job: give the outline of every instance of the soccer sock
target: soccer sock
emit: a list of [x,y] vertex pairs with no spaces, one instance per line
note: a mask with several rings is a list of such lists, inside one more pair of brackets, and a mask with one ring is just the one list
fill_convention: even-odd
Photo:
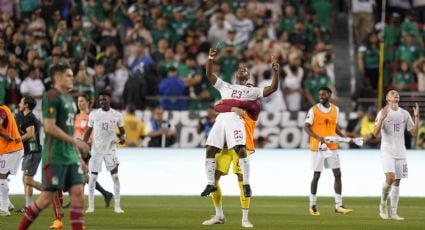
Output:
[[88,204],[89,202],[88,208],[94,208],[94,194],[95,186],[97,179],[98,175],[94,174],[91,174],[89,180],[89,189]]
[[9,201],[8,192],[9,194],[9,189],[8,180],[6,179],[0,179],[0,209],[7,211],[8,211]]
[[29,205],[24,215],[18,228],[18,230],[24,230],[28,229],[32,222],[36,219],[38,215],[41,211],[37,206],[35,203],[33,203]]
[[316,194],[310,194],[309,201],[310,199],[310,206],[317,205],[317,198]]
[[101,193],[104,197],[106,197],[108,193],[98,182],[96,182],[95,187],[95,189]]
[[391,185],[390,185],[385,182],[384,183],[382,187],[381,203],[385,204],[387,201],[388,196],[391,189]]
[[242,170],[243,178],[243,185],[250,184],[249,180],[250,176],[250,162],[248,157],[244,157],[246,158],[240,158],[239,161],[240,166]]
[[342,206],[342,195],[340,194],[335,194],[335,207],[336,209]]
[[60,189],[57,190],[59,203],[61,206],[62,208],[63,204],[63,191]]
[[114,185],[114,195],[115,203],[115,207],[120,207],[120,183],[119,179],[118,174],[111,174]]
[[81,230],[83,229],[84,221],[83,207],[72,207],[71,205],[70,214],[70,222],[73,230]]
[[54,211],[55,220],[61,220],[62,218],[59,214],[58,210],[60,203],[58,199],[58,197],[54,197],[54,198],[51,203],[52,205],[53,213]]
[[32,202],[32,196],[25,196],[25,207],[29,207],[29,206]]
[[243,187],[243,182],[239,181],[238,182],[238,183],[240,191],[240,198],[241,208],[244,209],[249,209],[250,205],[250,199],[249,197],[245,197]]
[[214,185],[215,178],[216,164],[215,158],[206,158],[205,164],[205,168],[206,172],[207,180],[208,185]]
[[213,205],[216,207],[221,207],[222,205],[222,192],[221,188],[217,182],[216,184],[217,190],[211,193],[211,197],[213,202]]
[[249,220],[248,217],[249,209],[242,209],[242,221]]
[[390,202],[391,200],[391,205],[392,215],[397,214],[397,211],[399,199],[399,187],[397,186],[392,186],[391,189],[391,197]]

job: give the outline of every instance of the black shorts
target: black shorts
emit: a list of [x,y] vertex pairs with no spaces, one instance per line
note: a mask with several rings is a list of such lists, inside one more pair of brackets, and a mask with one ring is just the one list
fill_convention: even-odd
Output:
[[23,171],[25,176],[34,176],[36,173],[40,163],[41,159],[41,153],[29,153],[31,154],[26,154],[23,156],[22,167],[22,171]]

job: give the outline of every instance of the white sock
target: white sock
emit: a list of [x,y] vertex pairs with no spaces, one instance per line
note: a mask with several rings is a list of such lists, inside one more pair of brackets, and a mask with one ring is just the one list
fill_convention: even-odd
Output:
[[9,201],[8,192],[9,194],[9,189],[8,180],[6,179],[0,179],[0,209],[7,211],[8,211]]
[[390,185],[385,182],[384,183],[382,187],[381,202],[382,204],[386,204],[389,193],[391,189],[391,185]]
[[111,174],[114,185],[114,194],[115,206],[116,208],[120,207],[120,183],[119,179],[118,174]]
[[206,158],[205,165],[206,174],[207,180],[208,185],[214,185],[215,183],[215,179],[216,163],[215,158]]
[[92,174],[90,174],[88,186],[89,188],[88,204],[89,204],[88,208],[94,208],[94,195],[96,183],[98,175]]
[[217,206],[215,207],[216,215],[217,216],[220,218],[224,218],[224,214],[222,206]]
[[391,205],[392,215],[397,214],[397,211],[399,199],[399,187],[397,186],[392,186],[391,189],[391,197],[390,202],[391,200]]
[[310,199],[310,206],[317,205],[317,196],[314,194],[310,194],[309,201]]
[[335,194],[335,207],[336,209],[342,206],[342,195],[340,194]]
[[25,207],[29,207],[29,206],[32,202],[32,195],[30,196],[25,196]]
[[242,209],[242,221],[248,220],[248,217],[249,209]]
[[242,171],[243,179],[243,185],[250,184],[249,177],[250,179],[250,162],[248,157],[244,157],[246,158],[240,158],[239,161],[240,166]]

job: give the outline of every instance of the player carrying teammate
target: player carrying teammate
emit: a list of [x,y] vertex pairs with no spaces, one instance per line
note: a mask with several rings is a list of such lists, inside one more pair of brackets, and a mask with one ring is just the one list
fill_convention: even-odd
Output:
[[[217,187],[217,191],[211,193],[213,202],[216,212],[214,216],[202,223],[204,225],[224,224],[225,220],[222,205],[222,193],[219,184],[219,180],[222,175],[227,175],[232,162],[233,165],[233,171],[237,176],[240,192],[240,201],[242,209],[242,217],[241,226],[248,228],[254,227],[249,220],[248,215],[250,203],[250,197],[245,197],[243,189],[242,172],[239,166],[239,158],[235,151],[224,148],[221,152],[216,155],[215,160],[216,158],[217,169],[215,175],[215,186]],[[243,117],[245,123],[246,139],[246,147],[248,156],[255,151],[254,140],[254,132],[256,124],[261,108],[261,104],[258,100],[254,101],[243,101],[229,99],[223,100],[214,107],[217,112],[234,112]]]
[[[239,157],[239,163],[242,170],[244,195],[249,198],[252,192],[249,184],[250,170],[249,159],[246,153],[246,136],[243,119],[233,112],[220,113],[217,117],[216,121],[211,130],[206,142],[207,147],[206,152],[206,160],[205,165],[208,184],[200,196],[206,196],[217,190],[215,183],[215,176],[216,166],[215,155],[223,148],[225,141],[229,149],[234,149]],[[274,73],[271,85],[263,88],[251,87],[245,86],[250,76],[247,68],[243,66],[236,71],[236,85],[232,85],[220,79],[212,71],[213,60],[217,54],[217,49],[211,48],[209,52],[209,59],[206,66],[206,75],[213,86],[220,92],[222,99],[255,100],[259,98],[266,97],[270,95],[277,90],[279,82],[280,67],[275,58],[273,58],[272,66]]]
[[[387,105],[378,113],[375,123],[374,135],[378,137],[380,134],[381,138],[381,160],[386,179],[383,185],[382,190],[381,200],[379,208],[379,213],[382,219],[404,220],[404,218],[399,216],[397,212],[399,197],[399,191],[400,179],[408,177],[408,168],[406,159],[405,134],[406,129],[414,136],[416,136],[419,128],[419,107],[417,102],[413,110],[414,122],[408,111],[399,107],[398,103],[400,99],[398,92],[394,90],[390,90],[386,96]],[[390,191],[391,211],[387,209],[388,196]]]
[[124,213],[120,206],[120,184],[118,174],[118,170],[119,162],[116,153],[116,131],[118,127],[120,132],[119,139],[119,144],[125,143],[125,134],[123,124],[123,115],[110,107],[111,99],[110,93],[106,91],[101,91],[98,98],[101,108],[92,111],[89,116],[88,128],[84,136],[84,141],[88,142],[92,131],[94,132],[92,146],[92,156],[89,162],[90,175],[89,182],[89,206],[86,211],[86,213],[94,213],[94,194],[95,186],[99,172],[101,172],[103,162],[105,162],[106,168],[111,174],[114,185],[114,197],[115,201],[114,210],[115,213]]
[[42,100],[42,108],[44,120],[44,129],[46,134],[44,147],[42,151],[42,163],[43,167],[42,174],[42,190],[37,200],[28,207],[24,216],[19,226],[18,230],[28,229],[31,223],[36,219],[39,214],[52,200],[55,194],[58,189],[69,191],[71,199],[70,220],[73,229],[83,229],[84,220],[83,209],[84,205],[83,186],[84,182],[83,177],[83,173],[87,168],[77,152],[77,148],[88,151],[88,144],[73,138],[74,119],[77,109],[73,98],[68,94],[73,85],[73,73],[70,67],[63,65],[57,65],[52,68],[51,72],[54,83],[54,88],[45,93]]
[[337,152],[338,144],[334,143],[325,143],[325,137],[338,135],[342,137],[346,136],[341,132],[337,126],[337,124],[339,113],[339,108],[335,105],[330,103],[330,100],[332,92],[330,88],[326,87],[321,87],[319,91],[319,98],[320,102],[312,107],[308,112],[304,128],[306,132],[310,137],[310,147],[312,159],[312,167],[314,171],[314,175],[311,184],[310,207],[310,214],[316,216],[321,215],[317,209],[317,199],[316,195],[319,178],[324,167],[332,169],[335,179],[334,190],[335,188],[335,213],[346,214],[352,212],[352,209],[348,209],[343,206],[341,192],[342,192],[342,188],[339,153]]

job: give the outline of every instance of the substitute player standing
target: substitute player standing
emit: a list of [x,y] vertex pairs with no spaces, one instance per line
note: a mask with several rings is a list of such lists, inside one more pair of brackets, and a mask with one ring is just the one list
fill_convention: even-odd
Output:
[[336,134],[342,137],[346,136],[341,132],[337,126],[339,112],[339,108],[335,105],[330,103],[330,100],[332,93],[331,89],[327,87],[321,87],[319,91],[319,98],[320,102],[312,107],[308,112],[304,128],[306,132],[310,137],[310,147],[312,159],[312,167],[314,171],[314,175],[311,184],[310,207],[309,211],[311,215],[317,216],[321,214],[317,209],[317,197],[316,197],[318,182],[323,168],[331,168],[333,172],[335,179],[334,187],[335,191],[335,213],[346,214],[352,212],[352,209],[348,209],[343,206],[341,193],[342,189],[341,175],[339,154],[337,153],[338,144],[334,143],[324,143],[324,138],[328,136],[336,136]]
[[[398,92],[394,90],[390,90],[386,96],[387,105],[379,112],[376,118],[374,133],[375,136],[381,135],[381,159],[382,165],[386,179],[383,185],[382,190],[381,200],[379,208],[379,213],[382,219],[404,220],[404,218],[399,216],[397,212],[399,197],[399,191],[400,179],[408,177],[408,167],[406,159],[405,134],[406,129],[414,136],[416,136],[419,128],[419,107],[417,102],[413,108],[414,122],[408,111],[399,107],[398,103],[400,99]],[[387,201],[390,190],[391,211],[388,210]]]
[[84,182],[83,177],[83,171],[86,167],[76,150],[78,148],[88,151],[88,144],[73,138],[74,119],[77,109],[73,97],[68,94],[73,85],[73,73],[70,67],[63,65],[52,66],[51,72],[54,83],[54,87],[43,95],[42,104],[42,108],[44,120],[44,130],[46,134],[44,147],[42,151],[42,190],[37,200],[28,207],[24,216],[19,226],[18,230],[28,229],[30,225],[37,217],[42,210],[52,201],[58,189],[69,191],[71,200],[70,221],[73,229],[83,229],[84,221],[83,209],[84,205],[83,186]]
[[120,132],[119,139],[119,144],[125,143],[125,134],[123,124],[123,115],[110,107],[111,99],[110,93],[106,91],[100,92],[98,100],[101,108],[92,111],[89,116],[88,128],[84,136],[84,141],[88,142],[92,131],[94,131],[91,151],[92,156],[89,162],[89,169],[90,173],[89,184],[89,206],[86,211],[86,213],[94,213],[94,194],[95,186],[98,175],[102,168],[102,163],[105,162],[106,169],[110,171],[114,185],[114,198],[115,200],[114,213],[124,213],[120,206],[120,184],[118,174],[118,170],[119,162],[116,153],[116,131],[118,127]]

